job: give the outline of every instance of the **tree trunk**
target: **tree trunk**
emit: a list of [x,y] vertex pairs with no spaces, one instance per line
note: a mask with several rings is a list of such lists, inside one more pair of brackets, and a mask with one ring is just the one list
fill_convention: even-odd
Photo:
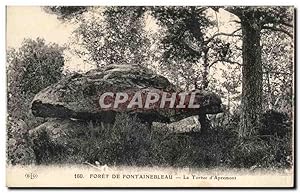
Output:
[[208,54],[209,48],[205,48],[204,51],[204,61],[203,65],[204,67],[204,71],[202,77],[202,81],[201,90],[206,90],[208,86],[209,82],[208,80],[209,70],[208,58]]
[[262,84],[263,80],[262,65],[261,57],[260,34],[261,29],[259,23],[253,15],[254,14],[250,14],[241,18],[241,23],[243,35],[243,45],[242,49],[243,53],[242,79],[242,99],[241,104],[242,108],[241,121],[239,132],[239,137],[243,138],[250,137],[257,132],[256,131],[259,126],[259,121],[262,110]]
[[198,121],[200,122],[201,128],[201,134],[207,134],[207,133],[211,126],[210,121],[208,119],[206,114],[204,113],[202,113],[198,115]]

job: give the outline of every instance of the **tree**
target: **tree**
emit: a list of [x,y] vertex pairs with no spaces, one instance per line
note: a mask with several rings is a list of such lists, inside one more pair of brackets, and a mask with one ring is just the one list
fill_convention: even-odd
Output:
[[242,49],[243,56],[242,77],[242,99],[241,103],[242,107],[241,123],[239,132],[239,136],[243,138],[252,136],[260,126],[260,119],[262,112],[263,81],[261,37],[261,31],[264,29],[283,32],[292,38],[292,33],[290,33],[288,28],[293,26],[293,11],[286,7],[224,7],[225,10],[235,15],[239,18],[243,36],[242,37],[243,44]]
[[79,26],[75,31],[76,37],[76,44],[80,46],[76,51],[80,56],[84,57],[88,56],[87,60],[94,63],[99,67],[104,65],[115,64],[132,64],[145,65],[149,59],[150,42],[144,29],[144,22],[143,15],[145,11],[143,7],[106,7],[102,12],[98,10],[90,11],[91,16],[83,18]]
[[[233,54],[230,43],[226,42],[219,38],[221,36],[240,36],[238,29],[229,34],[225,33],[216,33],[212,35],[208,34],[209,28],[214,27],[214,22],[209,19],[207,15],[207,11],[208,7],[153,7],[151,10],[153,16],[157,19],[159,24],[163,27],[162,34],[164,34],[161,41],[162,58],[161,62],[163,66],[165,65],[170,69],[177,69],[177,73],[187,81],[186,89],[189,89],[191,80],[193,81],[194,89],[207,90],[209,83],[209,72],[211,67],[221,62],[225,63],[234,64],[239,62],[231,60]],[[207,119],[206,114],[199,114],[198,118],[203,132],[210,127],[209,121]]]
[[[144,14],[147,8],[143,7],[116,6],[118,7],[95,7],[91,8],[85,7],[46,7],[45,10],[49,13],[57,14],[59,19],[69,20],[75,17],[80,26],[74,31],[75,37],[73,42],[73,51],[87,62],[91,63],[98,67],[111,64],[135,64],[147,66],[147,61],[149,61],[150,42],[144,28]],[[87,13],[83,16],[81,15],[85,12]]]
[[[286,7],[223,7],[225,10],[238,17],[240,21],[236,21],[240,24],[242,32],[242,40],[243,44],[241,48],[243,61],[242,70],[242,111],[241,124],[239,134],[240,138],[249,137],[256,133],[256,129],[260,127],[260,118],[262,111],[263,81],[261,39],[261,30],[267,30],[278,31],[286,34],[290,37],[292,37],[291,29],[293,20],[293,15],[292,10]],[[236,33],[241,29],[238,28],[230,34],[222,33],[217,33],[210,38],[204,37],[205,29],[210,24],[204,14],[205,8],[191,7],[178,8],[174,7],[170,8],[158,8],[158,13],[156,18],[166,25],[170,34],[164,42],[174,46],[165,46],[167,58],[184,58],[195,62],[202,57],[204,69],[203,78],[204,82],[201,84],[206,88],[207,67],[215,63],[208,64],[206,59],[212,57],[206,57],[209,50],[209,42],[213,41],[215,37],[222,35],[231,36],[240,36]],[[216,12],[220,8],[212,7]],[[187,40],[194,43],[187,43]],[[226,58],[220,58],[226,61]],[[229,63],[235,63],[230,60]],[[193,23],[193,25],[188,24]]]
[[22,43],[21,47],[17,49],[10,49],[7,53],[7,63],[8,97],[8,113],[9,117],[19,118],[25,120],[31,115],[28,114],[30,103],[36,93],[37,93],[42,89],[58,81],[62,74],[64,62],[63,52],[64,48],[56,44],[52,43],[46,44],[45,40],[38,38],[35,40],[29,39],[25,39]]
[[47,6],[42,8],[46,11],[45,12],[52,14],[56,14],[60,20],[69,20],[75,17],[79,16],[85,12],[91,7],[88,6]]
[[[208,18],[206,14],[208,7],[153,7],[151,10],[153,16],[157,19],[159,24],[164,28],[160,31],[162,35],[160,49],[162,52],[161,63],[169,68],[173,66],[178,69],[183,68],[182,71],[186,75],[180,74],[183,78],[187,77],[188,81],[192,78],[195,86],[195,88],[204,90],[207,89],[209,83],[208,78],[210,68],[219,62],[236,63],[230,60],[232,54],[230,45],[217,37],[230,35],[235,36],[240,36],[236,34],[239,30],[234,31],[232,34],[222,33],[217,33],[211,36],[208,35],[207,31],[215,24]],[[186,70],[185,68],[190,68],[195,70]],[[195,69],[195,65],[198,70],[197,72]],[[193,74],[186,74],[189,72]]]

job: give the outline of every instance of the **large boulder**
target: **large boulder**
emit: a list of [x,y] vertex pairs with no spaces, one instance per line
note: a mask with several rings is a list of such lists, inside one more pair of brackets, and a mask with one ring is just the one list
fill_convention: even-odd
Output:
[[[52,119],[29,131],[29,135],[30,143],[34,152],[36,156],[36,162],[39,164],[48,163],[46,164],[52,163],[68,162],[68,159],[72,159],[71,157],[74,153],[76,154],[81,145],[84,141],[88,141],[87,134],[89,123],[85,121],[74,121],[67,119]],[[82,159],[78,162],[83,161]]]
[[138,156],[142,147],[140,146],[148,146],[152,129],[143,129],[148,127],[135,117],[124,114],[117,114],[116,121],[112,124],[106,124],[101,122],[80,120],[62,119],[49,119],[48,121],[29,131],[30,141],[36,157],[36,162],[39,164],[52,164],[69,163],[74,164],[78,163],[99,161],[104,164],[111,163],[113,162],[109,160],[117,161],[119,158],[128,154]]
[[146,68],[135,65],[111,65],[103,68],[92,70],[84,74],[74,74],[64,78],[58,82],[40,91],[34,98],[32,102],[31,109],[33,114],[38,117],[42,117],[71,118],[85,120],[100,120],[104,122],[110,122],[114,121],[115,113],[124,112],[131,114],[136,114],[143,120],[149,122],[157,121],[158,122],[174,122],[190,116],[202,114],[214,114],[222,111],[220,97],[211,92],[201,91],[196,95],[196,104],[200,104],[200,108],[196,109],[169,109],[153,108],[146,111],[138,109],[115,108],[115,109],[104,110],[99,107],[99,96],[106,92],[135,92],[143,89],[146,92],[155,92],[160,94],[160,92],[179,92],[181,91],[172,84],[164,77],[156,74]]

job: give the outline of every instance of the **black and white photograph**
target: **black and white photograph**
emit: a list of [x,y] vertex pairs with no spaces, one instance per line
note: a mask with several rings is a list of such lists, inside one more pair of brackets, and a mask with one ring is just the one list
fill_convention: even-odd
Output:
[[293,188],[295,184],[295,70],[295,6],[94,6],[27,6],[7,5],[6,10],[6,95],[7,108],[6,119],[6,186],[11,187],[84,187],[105,188],[136,187],[238,188],[268,187]]

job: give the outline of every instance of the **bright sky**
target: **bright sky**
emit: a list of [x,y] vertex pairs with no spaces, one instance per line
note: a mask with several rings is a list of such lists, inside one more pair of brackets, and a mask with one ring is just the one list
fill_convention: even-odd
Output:
[[[48,14],[42,10],[42,8],[38,6],[7,6],[7,47],[19,47],[21,44],[24,38],[30,38],[34,39],[38,37],[44,38],[48,42],[52,42],[57,43],[61,45],[68,42],[68,38],[70,37],[71,33],[75,28],[75,26],[67,22],[64,23],[57,19],[56,15],[52,14]],[[219,14],[223,16],[218,18],[221,25],[220,31],[228,31],[228,25],[224,27],[224,23],[228,23],[232,19],[229,14],[221,10]],[[151,23],[149,27],[153,22],[146,21],[147,24]],[[212,15],[213,18],[216,15]]]
[[[56,15],[52,14],[49,14],[42,10],[42,8],[38,6],[7,6],[7,32],[6,36],[7,42],[7,47],[12,47],[17,48],[21,46],[22,41],[26,38],[36,39],[37,37],[44,38],[47,43],[52,42],[61,45],[68,43],[70,37],[72,32],[75,28],[75,25],[73,25],[68,22],[63,22],[57,19]],[[65,65],[71,70],[77,71],[79,69],[83,70],[87,70],[90,66],[86,64],[79,58],[75,56],[70,54],[69,52],[65,52],[66,59]]]
[[34,39],[38,37],[44,38],[48,42],[53,42],[61,45],[67,42],[70,35],[74,28],[75,27],[67,23],[63,23],[57,19],[55,15],[45,13],[41,7],[35,6],[26,6],[28,7],[20,6],[7,6],[7,47],[19,47],[21,44],[24,38],[30,38]]

